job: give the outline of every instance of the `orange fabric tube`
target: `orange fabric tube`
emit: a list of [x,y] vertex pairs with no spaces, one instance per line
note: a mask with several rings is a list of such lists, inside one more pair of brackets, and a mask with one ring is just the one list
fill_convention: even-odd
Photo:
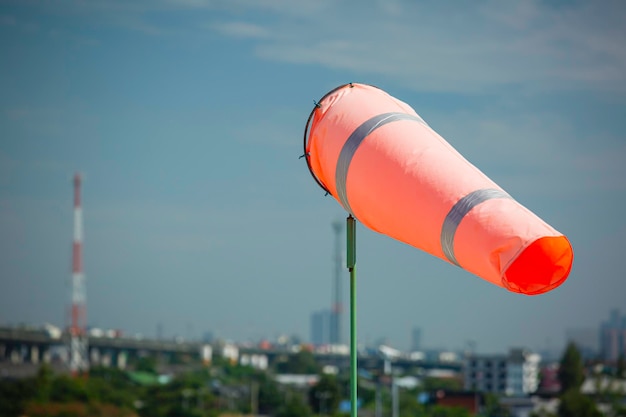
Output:
[[317,104],[308,121],[305,136],[305,153],[309,168],[317,181],[349,212],[367,227],[425,251],[454,264],[492,283],[512,291],[527,294],[541,294],[559,286],[568,277],[573,259],[573,250],[567,238],[520,204],[462,156],[422,120],[410,106],[373,86],[355,83],[342,86],[330,92]]

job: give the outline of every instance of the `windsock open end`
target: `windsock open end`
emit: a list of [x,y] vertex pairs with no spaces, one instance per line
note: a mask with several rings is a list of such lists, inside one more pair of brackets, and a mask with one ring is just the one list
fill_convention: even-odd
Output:
[[573,250],[571,244],[565,236],[551,236],[537,239],[523,251],[507,269],[504,275],[503,284],[511,291],[529,295],[538,295],[549,291],[561,285],[567,278],[571,270],[573,259]]

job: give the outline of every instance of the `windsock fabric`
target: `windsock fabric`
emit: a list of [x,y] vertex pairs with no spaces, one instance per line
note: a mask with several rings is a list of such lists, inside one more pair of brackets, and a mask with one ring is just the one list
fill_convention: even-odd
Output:
[[371,229],[413,246],[454,264],[488,281],[511,291],[531,295],[545,293],[562,284],[570,272],[573,260],[573,250],[567,238],[519,203],[463,157],[439,135],[408,105],[373,86],[351,83],[331,91],[317,103],[307,123],[304,142],[307,164],[316,181],[359,221]]

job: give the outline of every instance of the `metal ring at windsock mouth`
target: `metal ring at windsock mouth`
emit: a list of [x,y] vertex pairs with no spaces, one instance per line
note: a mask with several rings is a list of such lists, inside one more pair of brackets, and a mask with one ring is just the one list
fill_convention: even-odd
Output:
[[[314,115],[316,109],[321,107],[320,103],[321,103],[330,95],[339,90],[348,86],[351,88],[354,87],[354,83],[351,82],[346,84],[341,85],[333,89],[327,93],[317,102],[315,102],[315,105],[310,114],[307,120],[304,133],[303,148],[303,157],[305,158],[309,171],[314,179],[321,188],[328,194],[330,193],[326,186],[320,181],[314,173],[311,167],[309,154],[307,152],[308,136],[309,130],[309,126]],[[378,87],[371,85],[371,87],[378,88]]]

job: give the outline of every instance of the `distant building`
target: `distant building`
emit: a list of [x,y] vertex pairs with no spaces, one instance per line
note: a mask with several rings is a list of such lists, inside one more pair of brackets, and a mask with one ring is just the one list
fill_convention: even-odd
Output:
[[527,395],[536,391],[539,384],[539,371],[540,355],[522,349],[512,349],[508,354],[484,355],[472,354],[467,357],[464,368],[464,389],[497,393],[512,396],[520,396]]
[[216,339],[214,333],[211,331],[205,331],[202,338],[202,342],[207,343],[211,343],[215,342]]
[[224,343],[221,347],[221,356],[224,358],[229,360],[231,364],[235,364],[238,362],[239,358],[239,349],[235,344],[231,343]]
[[558,394],[561,390],[561,385],[558,377],[558,373],[559,365],[556,363],[552,363],[546,365],[541,368],[540,375],[541,373],[540,381],[538,389],[538,393],[545,395],[548,394]]
[[212,361],[213,350],[211,345],[205,344],[201,346],[200,351],[200,356],[201,360],[204,365],[210,365]]
[[315,345],[323,345],[330,344],[332,313],[330,310],[323,310],[315,312],[311,315],[311,322],[310,326],[311,334],[311,343]]
[[621,355],[626,356],[626,316],[621,317],[618,309],[612,309],[608,320],[602,323],[600,331],[600,352],[603,359],[609,362],[616,362]]
[[243,366],[250,366],[255,369],[262,370],[266,370],[268,367],[268,359],[267,355],[259,354],[243,354],[240,358],[239,363]]

